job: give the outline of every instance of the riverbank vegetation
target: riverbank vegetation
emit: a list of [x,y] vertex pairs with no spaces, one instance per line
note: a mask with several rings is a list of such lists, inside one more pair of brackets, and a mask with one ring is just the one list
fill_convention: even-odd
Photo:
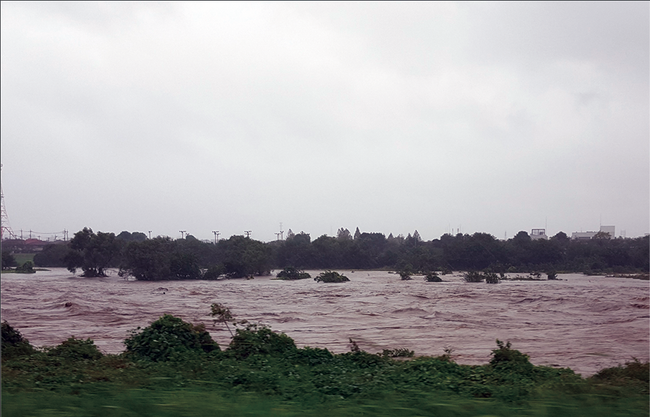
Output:
[[[438,270],[442,274],[452,271],[474,271],[495,274],[502,280],[505,273],[544,273],[549,277],[555,277],[558,272],[582,272],[588,274],[649,274],[649,236],[633,239],[610,239],[606,234],[590,240],[571,240],[562,231],[548,240],[534,240],[525,232],[520,232],[512,239],[498,240],[493,236],[485,233],[446,235],[430,241],[421,240],[417,231],[408,237],[358,232],[352,236],[346,229],[340,229],[336,237],[324,235],[314,240],[307,233],[289,234],[286,239],[266,243],[242,236],[235,236],[215,242],[201,241],[190,235],[174,240],[168,237],[157,237],[149,239],[142,233],[123,232],[116,236],[112,233],[94,233],[90,228],[76,233],[69,245],[51,245],[34,257],[35,266],[67,266],[72,272],[81,269],[84,276],[102,276],[106,267],[119,268],[122,276],[132,276],[140,280],[241,278],[269,274],[272,269],[292,268],[296,271],[307,269],[333,270],[338,269],[386,269],[404,272],[408,275],[426,275]],[[499,282],[491,275],[492,282]]]
[[6,322],[2,324],[2,416],[84,415],[121,416],[275,415],[280,416],[316,415],[334,416],[347,415],[413,416],[422,415],[460,416],[486,415],[621,416],[648,416],[648,364],[634,360],[624,365],[603,370],[590,378],[583,378],[567,368],[561,369],[533,365],[527,356],[513,348],[510,343],[498,341],[489,363],[477,366],[455,364],[451,350],[438,357],[412,357],[414,352],[403,349],[386,350],[376,354],[363,351],[352,341],[350,353],[334,354],[325,349],[297,347],[290,337],[267,327],[248,323],[237,328],[228,346],[219,346],[202,327],[193,325],[166,314],[146,328],[134,330],[125,341],[126,352],[116,355],[104,355],[90,339],[70,338],[56,347],[35,348]]

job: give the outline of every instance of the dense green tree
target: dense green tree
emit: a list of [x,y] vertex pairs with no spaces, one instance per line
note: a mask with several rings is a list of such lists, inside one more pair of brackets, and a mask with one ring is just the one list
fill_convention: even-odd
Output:
[[120,276],[132,276],[139,280],[144,280],[148,281],[173,279],[171,268],[171,259],[174,252],[174,244],[170,237],[157,237],[153,239],[140,242],[133,242],[129,243],[125,250],[120,271]]
[[8,269],[17,266],[17,262],[14,256],[8,251],[2,251],[2,270]]
[[70,243],[71,252],[65,257],[67,269],[72,273],[76,272],[76,268],[81,268],[85,277],[99,277],[106,276],[105,269],[111,266],[112,261],[116,258],[119,253],[119,247],[115,239],[114,233],[107,233],[99,232],[96,234],[89,228],[84,228],[83,230],[76,233]]
[[196,279],[201,278],[201,271],[198,264],[197,256],[192,253],[182,253],[176,252],[171,255],[170,264],[170,271],[173,277],[177,279]]
[[311,243],[314,251],[314,263],[309,267],[320,268],[333,268],[342,267],[341,258],[338,238],[330,237],[326,235],[322,235]]
[[353,239],[351,234],[348,229],[342,228],[340,228],[337,233],[337,239],[340,240],[351,240]]
[[233,278],[239,278],[254,275],[266,275],[270,273],[272,261],[270,255],[271,251],[268,246],[261,242],[235,234],[227,240],[223,240],[218,243],[224,248],[224,266],[227,275]]
[[128,241],[126,242],[134,241],[138,241],[138,242],[142,241],[147,240],[147,235],[141,232],[134,232],[132,233],[127,231],[123,231],[115,237],[117,238],[115,239],[121,240]]
[[69,253],[70,249],[69,244],[60,243],[48,245],[42,251],[35,254],[34,259],[34,265],[42,267],[66,267],[65,257]]
[[310,235],[303,232],[298,233],[287,238],[282,246],[278,248],[277,256],[278,264],[281,267],[293,266],[297,268],[303,268],[312,267],[315,263],[315,256],[311,241]]

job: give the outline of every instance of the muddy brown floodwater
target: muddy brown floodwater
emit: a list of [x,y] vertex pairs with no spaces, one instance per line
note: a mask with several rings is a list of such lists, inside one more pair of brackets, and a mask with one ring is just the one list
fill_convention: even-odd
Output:
[[[594,277],[572,274],[560,275],[558,281],[504,281],[497,285],[464,282],[460,274],[442,277],[447,282],[427,283],[419,276],[410,281],[401,281],[398,275],[380,271],[341,271],[352,281],[339,284],[322,284],[313,280],[281,281],[266,277],[244,280],[143,282],[122,279],[113,271],[108,278],[85,278],[71,275],[66,269],[53,269],[32,275],[2,274],[1,316],[37,346],[56,345],[71,336],[93,339],[98,347],[106,353],[118,353],[124,350],[123,342],[129,330],[146,326],[166,312],[193,323],[204,323],[216,341],[224,348],[231,337],[223,325],[214,325],[209,314],[211,303],[218,302],[229,307],[236,319],[263,323],[292,337],[297,345],[326,348],[335,353],[349,351],[351,337],[364,350],[373,353],[386,349],[409,348],[419,355],[440,355],[446,347],[454,349],[454,359],[461,364],[483,364],[488,362],[496,339],[511,341],[514,348],[530,355],[531,361],[537,365],[568,367],[585,376],[633,359],[648,361],[650,332],[649,282],[626,278]],[[308,271],[315,277],[319,271]]]

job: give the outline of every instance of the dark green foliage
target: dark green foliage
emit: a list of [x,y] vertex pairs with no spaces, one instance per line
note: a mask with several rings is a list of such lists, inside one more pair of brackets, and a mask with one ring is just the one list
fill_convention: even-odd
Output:
[[21,333],[10,325],[4,320],[1,325],[1,335],[2,339],[1,344],[2,360],[9,359],[20,356],[34,354],[34,349],[26,338],[23,337]]
[[465,273],[464,273],[463,277],[466,282],[475,283],[481,282],[485,279],[482,273],[475,271],[469,271]]
[[272,264],[271,253],[269,246],[261,242],[241,236],[233,236],[227,240],[222,240],[218,243],[224,250],[224,265],[226,273],[229,278],[241,278],[253,275],[268,275]]
[[195,326],[171,315],[166,314],[144,329],[138,328],[131,332],[131,336],[124,341],[127,353],[141,359],[147,359],[153,361],[181,360],[184,354],[210,352],[219,349],[218,343],[214,342],[203,325]]
[[350,281],[347,277],[338,273],[338,272],[327,270],[317,276],[314,280],[318,282],[331,283],[337,283]]
[[67,269],[74,274],[77,268],[81,268],[85,277],[101,277],[106,276],[105,270],[119,254],[119,246],[113,233],[105,233],[99,232],[96,234],[89,228],[84,228],[83,230],[76,233],[70,243],[70,251],[65,258]]
[[255,324],[249,324],[243,329],[237,329],[226,352],[237,358],[242,359],[252,355],[285,355],[293,352],[296,348],[294,341],[290,337],[283,333],[278,333],[274,332],[267,326]]
[[8,269],[17,266],[17,262],[14,256],[8,251],[2,251],[2,270]]
[[403,349],[387,350],[385,355],[357,351],[334,355],[326,349],[305,348],[297,349],[289,337],[282,343],[274,342],[269,328],[251,327],[246,335],[248,355],[238,356],[234,351],[204,354],[196,350],[177,351],[174,361],[134,361],[134,354],[106,355],[96,360],[69,360],[43,352],[6,360],[3,354],[2,414],[7,417],[31,415],[132,415],[155,416],[238,415],[397,416],[425,415],[446,416],[467,416],[488,415],[511,416],[527,415],[581,417],[648,416],[647,385],[648,365],[636,362],[621,369],[605,370],[599,376],[584,380],[570,370],[532,366],[524,355],[501,342],[494,353],[495,364],[476,366],[459,365],[451,361],[451,349],[446,350],[448,358],[419,358],[396,360],[389,357],[409,350]]
[[384,349],[381,354],[381,356],[385,357],[389,357],[393,358],[398,357],[403,357],[410,358],[414,357],[414,352],[415,351],[404,348],[400,348],[396,349]]
[[[405,265],[411,265],[411,274],[401,274],[407,280],[415,271],[450,270],[505,272],[528,272],[536,270],[595,273],[647,273],[650,267],[650,241],[648,237],[633,239],[595,239],[587,241],[574,241],[560,233],[548,240],[531,240],[527,232],[520,232],[511,240],[501,241],[486,233],[446,235],[430,241],[423,241],[417,232],[408,236],[386,237],[380,233],[355,232],[355,239],[344,229],[339,229],[339,237],[322,236],[312,242],[309,234],[302,232],[298,234],[289,233],[286,240],[264,243],[238,235],[215,243],[202,242],[190,235],[183,239],[157,238],[148,240],[143,233],[122,232],[113,240],[118,250],[107,264],[111,266],[121,266],[122,276],[130,275],[142,280],[188,279],[216,279],[223,274],[228,278],[238,278],[269,274],[271,269],[295,266],[297,270],[305,268],[326,269],[368,269],[385,268],[406,272]],[[76,247],[65,256],[65,264],[73,269],[82,267],[85,277],[104,274],[100,263],[106,264],[105,259],[110,250],[110,234],[94,243],[92,230],[85,229],[76,234],[71,245]],[[37,266],[59,266],[69,245],[52,245],[34,257]],[[90,253],[103,255],[90,260]],[[201,276],[199,268],[210,270]],[[488,278],[491,283],[499,282]]]
[[305,347],[301,349],[296,349],[292,354],[287,356],[293,358],[296,362],[312,366],[320,365],[332,362],[335,357],[329,350],[325,349],[317,348]]
[[39,252],[34,255],[34,265],[41,267],[66,267],[65,257],[70,250],[69,244],[57,243],[46,246],[43,251]]
[[495,284],[499,283],[499,276],[495,273],[493,272],[489,272],[484,274],[486,283],[491,284]]
[[170,272],[173,278],[178,279],[197,279],[201,277],[201,272],[198,263],[198,259],[194,254],[188,253],[175,253],[171,255],[170,264]]
[[301,271],[294,267],[288,266],[290,267],[286,267],[276,275],[276,277],[285,280],[295,280],[311,278],[310,274],[303,271]]
[[219,321],[225,324],[232,337],[235,337],[227,322],[234,320],[229,308],[221,304],[217,303],[213,303],[211,306],[211,311],[210,315],[215,318],[215,323]]
[[207,269],[202,278],[208,280],[214,280],[218,279],[223,275],[225,274],[225,268],[221,265],[212,265]]
[[21,265],[17,267],[16,266],[15,272],[18,273],[22,273],[31,274],[36,272],[34,269],[34,265],[32,261],[27,261]]
[[401,280],[411,280],[411,275],[413,274],[412,267],[409,263],[397,272],[400,276]]
[[489,363],[493,366],[496,366],[504,364],[511,364],[528,365],[532,366],[529,361],[529,356],[524,354],[517,350],[511,348],[511,344],[509,341],[505,344],[501,341],[497,339],[496,341],[498,348],[492,351],[492,358]]
[[635,358],[632,362],[627,362],[624,366],[620,366],[603,369],[589,379],[600,384],[605,383],[617,386],[628,386],[632,385],[636,387],[643,393],[648,394],[649,390],[650,374],[650,366],[649,362],[641,362]]
[[57,346],[46,351],[48,355],[74,361],[81,360],[96,360],[101,358],[104,356],[95,345],[93,340],[89,339],[84,340],[71,337]]
[[172,279],[171,263],[171,259],[175,251],[173,243],[170,238],[157,237],[153,239],[147,240],[140,242],[132,242],[127,245],[124,252],[122,264],[120,267],[120,276],[126,276],[130,275],[139,280],[143,280],[147,281]]
[[147,235],[141,232],[134,232],[132,233],[127,231],[123,231],[115,237],[117,238],[115,239],[129,242],[134,241],[139,242],[147,240]]
[[443,282],[443,281],[436,272],[432,271],[430,271],[426,273],[424,280],[427,282]]

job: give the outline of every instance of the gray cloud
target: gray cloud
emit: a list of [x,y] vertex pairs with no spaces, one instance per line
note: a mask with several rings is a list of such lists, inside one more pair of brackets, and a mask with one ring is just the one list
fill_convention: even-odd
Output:
[[87,225],[99,230],[147,230],[176,236],[181,229],[207,239],[216,228],[225,236],[253,229],[255,239],[272,240],[279,225],[312,233],[313,237],[345,228],[406,234],[417,228],[426,240],[462,225],[463,232],[486,231],[500,237],[547,224],[551,233],[597,228],[601,219],[632,236],[647,233],[649,204],[648,148],[648,3],[298,3],[115,3],[2,3],[2,138],[3,188],[13,228],[77,231]]

